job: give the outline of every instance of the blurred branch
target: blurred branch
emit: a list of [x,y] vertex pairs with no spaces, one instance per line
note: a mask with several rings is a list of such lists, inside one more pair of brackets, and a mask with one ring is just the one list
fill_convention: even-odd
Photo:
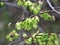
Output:
[[57,13],[58,14],[60,14],[60,12],[58,11],[54,8],[49,0],[47,0],[47,3],[52,10],[53,11]]
[[12,42],[8,45],[12,45],[16,43],[24,41],[25,40],[17,40]]
[[[30,36],[24,39],[20,40],[16,40],[10,43],[9,45],[12,45],[16,43],[21,42],[31,37],[32,38],[33,38],[32,35]],[[33,35],[37,35],[40,31],[39,29],[37,32],[33,34]]]
[[38,30],[39,29],[41,33],[44,33],[44,29],[43,31],[42,27],[38,26]]
[[[45,11],[47,12],[41,11],[40,12],[40,13],[36,15],[32,15],[29,17],[27,18],[31,18],[35,16],[38,16],[45,13],[53,12],[55,11],[49,10]],[[22,19],[23,20],[19,19],[14,21],[15,22],[11,22],[7,25],[10,26],[15,23],[17,22],[24,21],[26,18]]]

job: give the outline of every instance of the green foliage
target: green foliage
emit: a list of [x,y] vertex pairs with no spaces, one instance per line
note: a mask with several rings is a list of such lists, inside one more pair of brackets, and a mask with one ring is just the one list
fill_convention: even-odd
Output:
[[34,3],[33,3],[30,1],[29,0],[27,1],[24,0],[24,1],[19,0],[17,3],[19,7],[20,6],[22,5],[24,7],[29,9],[29,11],[35,15],[39,13],[41,9],[41,8],[40,4]]
[[35,3],[34,3],[30,6],[29,7],[30,12],[31,12],[35,15],[36,15],[40,12],[41,8],[41,7],[38,3],[38,5]]
[[31,37],[26,40],[27,45],[28,44],[31,44],[32,43],[32,39],[35,41],[33,42],[38,44],[36,45],[60,45],[58,44],[57,35],[54,33],[49,34],[47,33],[38,33],[37,36],[36,34],[34,38]]
[[32,5],[32,2],[30,1],[24,1],[24,5],[22,6],[27,7],[28,7]]
[[12,41],[18,38],[19,34],[14,30],[5,37],[10,41]]
[[17,6],[20,6],[24,3],[20,0],[18,0],[17,4],[19,5]]
[[4,6],[4,2],[0,2],[0,7],[3,6]]
[[22,35],[25,39],[26,38],[28,37],[26,33],[22,33],[24,34]]
[[51,15],[47,13],[44,13],[40,15],[44,20],[48,21],[53,20],[53,16],[51,16]]
[[37,23],[39,22],[39,18],[36,16],[32,18],[28,18],[24,21],[18,22],[16,23],[16,27],[18,30],[23,29],[28,30],[26,31],[30,31],[32,28],[37,29]]
[[[37,29],[39,27],[37,25],[40,20],[38,16],[37,15],[36,17],[37,13],[38,15],[41,9],[41,5],[37,3],[34,3],[28,0],[29,1],[23,0],[18,0],[17,4],[19,7],[22,6],[25,8],[28,8],[31,13],[33,13],[34,16],[29,18],[27,18],[23,21],[17,22],[15,26],[18,32],[19,31],[22,29],[26,30],[27,32],[28,30],[28,34],[32,29]],[[24,39],[25,39],[25,43],[28,44],[32,45],[30,44],[32,44],[32,39],[33,41],[33,42],[37,44],[38,45],[60,45],[58,43],[56,34],[52,34],[51,32],[50,36],[48,33],[39,33],[39,30],[38,32],[32,35],[30,35],[32,36],[27,39],[24,38],[27,38],[28,37],[26,33],[22,33],[24,34],[22,35]],[[16,39],[16,37],[17,39],[19,35],[18,34],[14,29],[11,33],[8,33],[10,34],[5,37],[10,41],[12,41]],[[45,21],[49,21],[53,19],[53,18],[50,14],[46,13],[43,13],[39,16],[42,17]],[[3,5],[3,4],[2,3],[2,5]]]
[[25,42],[25,43],[30,44],[32,43],[32,38],[28,38]]

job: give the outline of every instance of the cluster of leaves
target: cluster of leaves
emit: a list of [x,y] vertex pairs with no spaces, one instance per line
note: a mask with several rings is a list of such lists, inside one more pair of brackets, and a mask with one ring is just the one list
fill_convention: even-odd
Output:
[[[18,4],[17,2],[18,6],[22,6],[29,9],[29,11],[35,15],[39,14],[41,9],[41,5],[43,5],[41,3],[37,3],[37,2],[34,3],[29,0],[25,1],[26,0],[20,1],[22,0],[18,0]],[[53,16],[52,16],[47,13],[44,13],[40,15],[43,19],[49,21],[53,19]],[[43,11],[46,12],[48,11]]]
[[14,30],[5,37],[10,41],[12,41],[18,38],[19,34],[15,31],[17,30]]
[[36,34],[34,38],[29,37],[31,38],[29,38],[25,41],[27,45],[28,44],[31,44],[32,43],[32,39],[34,43],[38,45],[59,45],[57,38],[57,35],[54,33],[49,34],[47,33],[38,33],[37,36]]
[[56,20],[55,19],[55,17],[50,15],[51,14],[46,13],[44,13],[39,16],[41,17],[46,21]]
[[[29,31],[34,28],[35,29],[37,29],[38,26],[37,25],[40,20],[38,16],[36,15],[40,12],[41,8],[41,5],[40,4],[36,2],[34,3],[29,0],[25,1],[26,0],[18,0],[17,4],[18,4],[19,7],[22,6],[25,8],[28,8],[30,12],[31,12],[35,15],[31,18],[27,18],[24,20],[16,23],[16,25],[15,25],[17,30],[20,31],[22,29],[26,30],[27,31]],[[50,34],[50,35],[46,33],[47,34],[43,33],[40,33],[36,34],[36,33],[32,35],[33,36],[25,40],[26,44],[32,44],[32,39],[34,43],[38,45],[58,45],[58,43],[56,42],[59,42],[55,40],[57,40],[57,36],[54,34]],[[18,34],[14,29],[9,35],[8,34],[6,38],[10,41],[12,41],[16,39],[16,37],[17,39],[19,35]],[[52,20],[52,16],[47,13],[44,13],[39,16],[41,17],[45,20],[50,21],[48,20]],[[23,35],[24,39],[26,37],[28,37],[27,34],[24,33]],[[29,33],[30,32],[28,32],[28,33]]]
[[[38,16],[37,16],[30,18],[26,18],[26,20],[19,22],[16,23],[16,26],[17,30],[24,29],[28,31],[30,31],[32,28],[37,29],[37,25],[39,21],[39,20]],[[15,29],[14,31],[13,29],[13,31],[6,36],[6,37],[9,41],[13,41],[13,40],[18,38],[19,35],[18,34]],[[28,35],[24,33],[23,37],[26,37]]]
[[29,9],[29,11],[35,15],[38,14],[41,9],[41,5],[40,4],[36,2],[37,3],[33,3],[29,0],[25,1],[26,0],[18,0],[18,4],[17,2],[18,6],[22,6]]
[[39,21],[39,20],[38,16],[36,16],[32,18],[26,18],[26,20],[19,22],[16,23],[16,27],[18,30],[23,29],[28,30],[26,31],[30,31],[32,28],[37,29],[37,25]]

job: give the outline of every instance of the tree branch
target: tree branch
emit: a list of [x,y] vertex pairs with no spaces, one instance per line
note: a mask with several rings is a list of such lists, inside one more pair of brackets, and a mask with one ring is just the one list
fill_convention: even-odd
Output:
[[17,40],[12,42],[8,45],[12,45],[18,42],[21,42],[25,40]]
[[52,10],[58,14],[60,14],[60,12],[58,11],[54,8],[49,0],[45,0],[47,1],[47,3]]

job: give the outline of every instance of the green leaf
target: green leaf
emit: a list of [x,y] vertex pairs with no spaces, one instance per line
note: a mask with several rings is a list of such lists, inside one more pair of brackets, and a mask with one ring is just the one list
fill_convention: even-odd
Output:
[[26,1],[28,5],[28,6],[32,5],[32,2],[28,0],[29,1]]
[[32,38],[30,38],[25,41],[27,44],[31,44],[32,42]]
[[27,7],[28,6],[27,2],[22,3],[25,5],[22,6]]
[[40,36],[36,36],[37,39],[40,39],[42,37]]
[[44,13],[40,15],[43,19],[48,21],[52,20],[52,16],[47,13]]
[[34,29],[37,29],[37,25],[35,23],[33,26]]
[[26,33],[23,33],[23,36],[24,38],[28,36],[27,35]]
[[13,39],[11,38],[9,38],[9,41],[13,41]]
[[29,8],[29,9],[32,13],[34,9],[34,6],[32,4]]
[[18,6],[20,6],[24,3],[20,0],[17,2]]
[[23,23],[21,22],[17,22],[16,25],[17,30],[20,30],[22,28],[21,24]]
[[0,2],[1,6],[4,6],[4,2]]

